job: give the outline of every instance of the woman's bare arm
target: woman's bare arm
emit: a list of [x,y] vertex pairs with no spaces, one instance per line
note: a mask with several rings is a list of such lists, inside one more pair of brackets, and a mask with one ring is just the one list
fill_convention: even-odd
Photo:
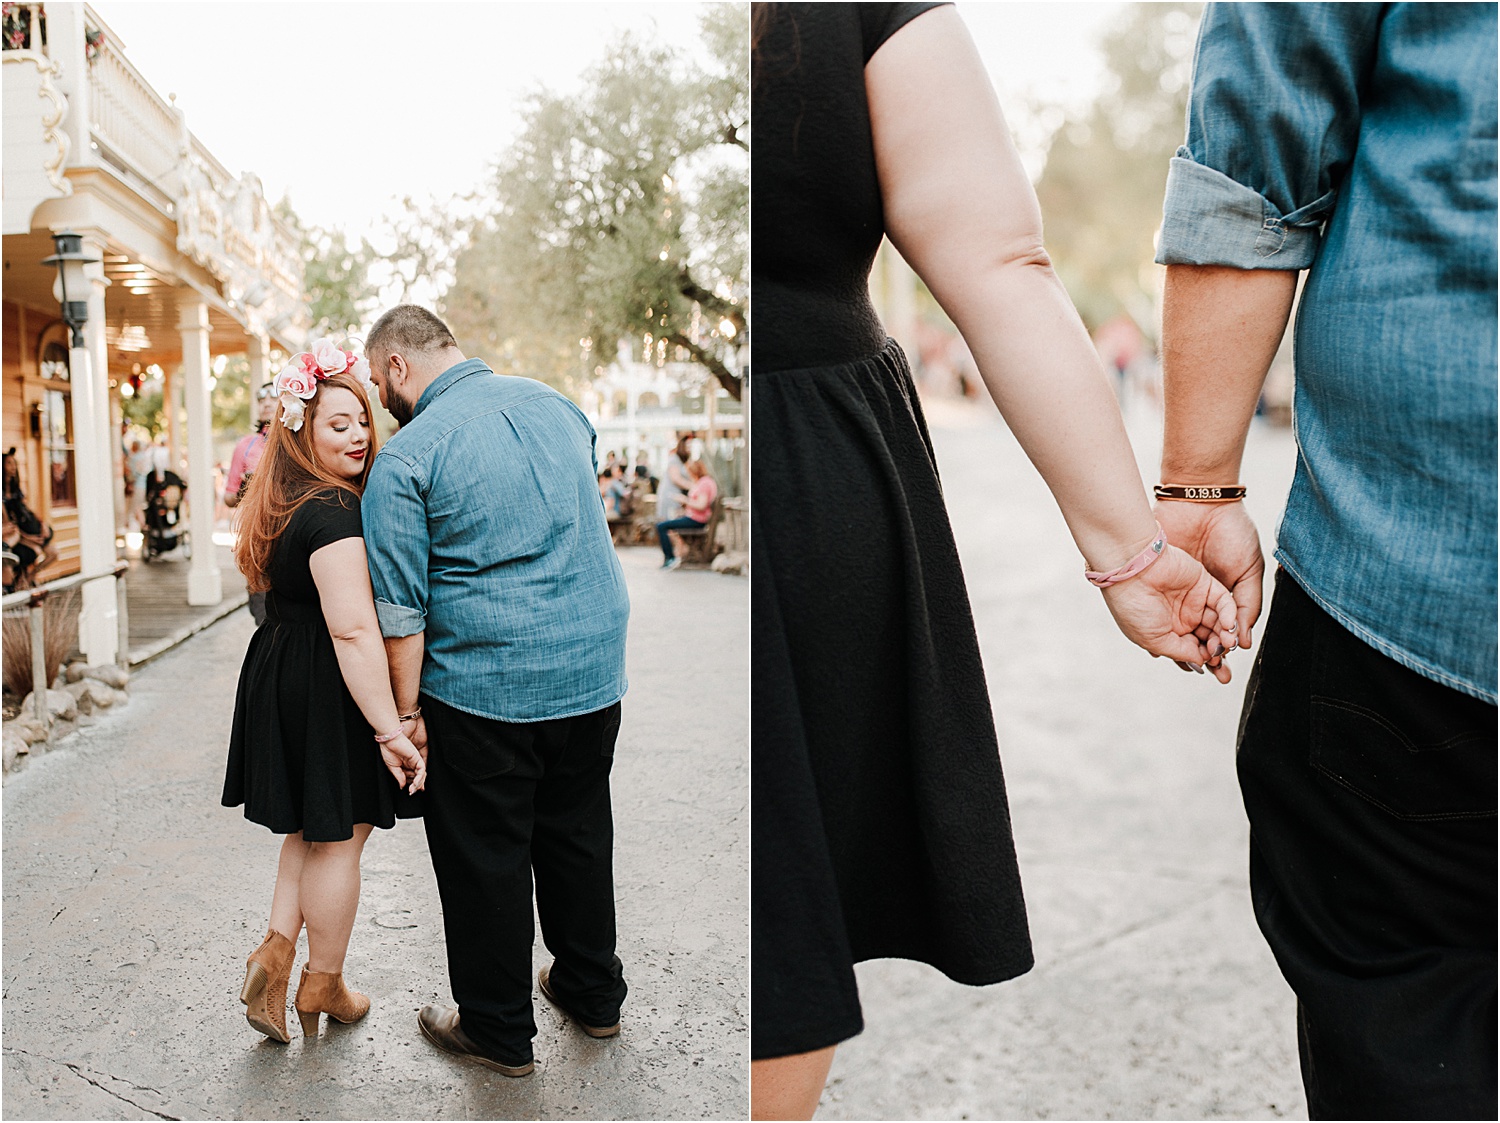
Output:
[[1041,215],[983,64],[955,8],[945,6],[923,14],[891,37],[866,66],[866,82],[886,227],[891,241],[921,277],[962,333],[990,392],[1022,446],[1051,489],[1085,559],[1097,570],[1117,567],[1145,547],[1155,532],[1151,511],[1112,391],[1090,340],[1043,247]]
[[[866,65],[866,88],[887,234],[958,327],[996,404],[1053,494],[1090,569],[1106,571],[1123,565],[1150,545],[1157,529],[1117,405],[1099,358],[1044,249],[1040,211],[981,60],[956,10],[945,6],[919,15],[889,39]],[[1139,576],[1105,590],[1105,601],[1125,635],[1152,653],[1195,664],[1214,661],[1216,678],[1228,682],[1230,672],[1215,656],[1232,645],[1233,602],[1227,591],[1188,556],[1169,546],[1159,561]]]
[[[365,719],[379,733],[388,733],[399,728],[399,713],[393,696],[385,646],[381,634],[368,572],[364,539],[350,536],[322,547],[311,554],[309,563],[344,681]],[[418,791],[425,783],[425,764],[408,738],[404,734],[379,746],[389,771],[404,785],[403,766],[414,773],[411,788]]]

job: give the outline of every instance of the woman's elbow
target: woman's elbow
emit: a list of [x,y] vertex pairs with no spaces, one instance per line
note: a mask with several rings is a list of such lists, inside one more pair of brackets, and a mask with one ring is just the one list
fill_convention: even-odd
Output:
[[365,623],[339,625],[329,622],[328,627],[329,633],[335,643],[355,647],[359,646],[373,637],[378,638],[378,631]]

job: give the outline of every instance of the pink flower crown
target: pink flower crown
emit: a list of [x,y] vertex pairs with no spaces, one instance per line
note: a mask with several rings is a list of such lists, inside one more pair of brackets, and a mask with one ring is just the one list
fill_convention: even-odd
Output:
[[310,343],[310,350],[296,354],[275,378],[273,386],[281,405],[280,421],[293,432],[300,431],[304,421],[306,404],[316,394],[319,383],[334,375],[346,372],[362,384],[368,397],[375,398],[376,394],[367,360],[337,346],[330,339],[322,338]]

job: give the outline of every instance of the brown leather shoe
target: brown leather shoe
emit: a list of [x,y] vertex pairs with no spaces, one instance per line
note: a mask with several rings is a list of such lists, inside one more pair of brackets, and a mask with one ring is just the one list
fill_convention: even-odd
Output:
[[284,1043],[290,1041],[286,1023],[286,992],[295,955],[295,944],[276,931],[270,929],[262,943],[247,959],[247,972],[240,999],[246,1006],[246,1016],[250,1025],[271,1039]]
[[444,1051],[472,1059],[509,1077],[523,1077],[534,1071],[534,1061],[529,1059],[519,1064],[506,1063],[486,1053],[461,1030],[459,1012],[447,1007],[429,1004],[421,1009],[418,1017],[419,1027],[426,1038]]
[[348,989],[341,973],[314,972],[304,965],[294,1003],[306,1036],[317,1036],[319,1028],[319,1015],[326,1011],[331,1018],[346,1024],[362,1019],[369,1011],[370,1001],[367,996]]
[[539,987],[543,995],[566,1014],[589,1036],[597,1038],[612,1037],[620,1032],[620,1024],[618,1020],[610,1026],[600,1026],[588,1024],[560,1001],[550,988],[550,966],[541,969],[538,974]]

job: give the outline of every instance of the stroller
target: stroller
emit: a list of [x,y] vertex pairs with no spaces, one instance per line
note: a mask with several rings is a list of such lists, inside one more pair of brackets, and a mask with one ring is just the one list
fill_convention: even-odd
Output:
[[165,470],[147,473],[145,487],[145,526],[142,539],[141,554],[142,561],[147,563],[181,545],[184,549],[184,554],[190,556],[187,546],[187,532],[181,521],[181,501],[187,485],[174,471]]

